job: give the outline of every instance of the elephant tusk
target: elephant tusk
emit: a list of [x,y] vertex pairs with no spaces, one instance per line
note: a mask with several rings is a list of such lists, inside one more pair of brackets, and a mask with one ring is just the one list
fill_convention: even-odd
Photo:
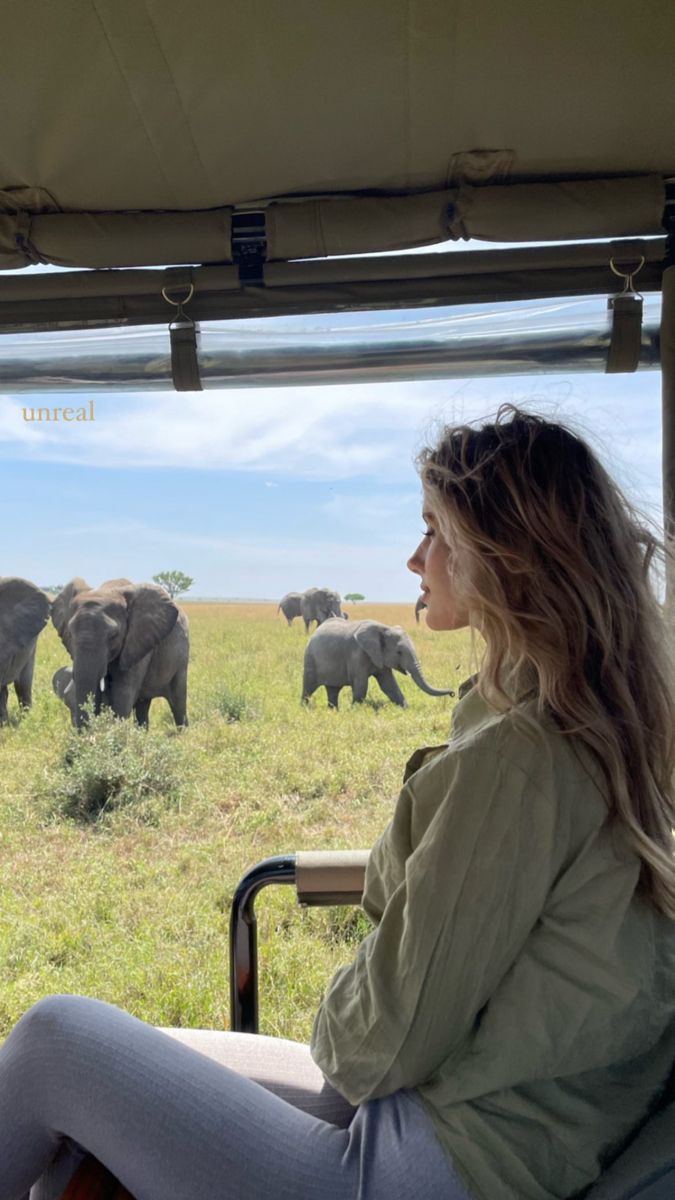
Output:
[[105,677],[101,677],[99,685],[100,691],[103,692],[105,691]]

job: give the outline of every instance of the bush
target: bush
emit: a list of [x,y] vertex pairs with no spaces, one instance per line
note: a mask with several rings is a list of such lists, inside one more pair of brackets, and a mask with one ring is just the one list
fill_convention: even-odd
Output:
[[105,709],[97,716],[90,714],[88,726],[81,731],[71,730],[63,760],[46,780],[56,813],[87,823],[98,821],[103,814],[122,808],[133,807],[142,820],[151,821],[155,819],[157,807],[177,799],[182,778],[180,752],[175,738],[154,737],[130,721],[118,719],[110,709]]
[[258,705],[241,689],[222,684],[213,697],[213,705],[216,711],[229,722],[236,722],[257,719],[260,714]]

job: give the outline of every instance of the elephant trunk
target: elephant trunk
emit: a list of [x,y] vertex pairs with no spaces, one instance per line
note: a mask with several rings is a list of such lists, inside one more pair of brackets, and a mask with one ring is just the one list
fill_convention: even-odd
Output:
[[87,724],[88,718],[84,706],[89,696],[93,696],[95,713],[99,713],[101,702],[101,681],[105,678],[108,667],[107,654],[101,655],[100,650],[96,653],[81,649],[76,651],[73,666],[73,674],[76,704],[75,711],[75,724],[79,729]]
[[433,696],[455,696],[454,689],[440,689],[432,687],[425,679],[418,659],[414,657],[408,669],[408,673],[413,680],[420,689],[427,694]]

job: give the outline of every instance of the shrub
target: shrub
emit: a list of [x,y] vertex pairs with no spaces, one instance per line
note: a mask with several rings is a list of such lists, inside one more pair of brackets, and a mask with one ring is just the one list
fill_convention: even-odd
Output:
[[258,705],[240,688],[222,684],[213,697],[213,705],[216,711],[229,722],[236,722],[257,719],[260,714]]
[[182,777],[179,747],[175,738],[154,737],[130,721],[118,719],[110,709],[105,709],[97,716],[90,714],[89,725],[79,733],[74,729],[70,731],[64,758],[47,778],[46,785],[51,792],[54,812],[84,822],[96,822],[104,813],[132,806],[143,821],[154,821],[157,807],[177,799]]

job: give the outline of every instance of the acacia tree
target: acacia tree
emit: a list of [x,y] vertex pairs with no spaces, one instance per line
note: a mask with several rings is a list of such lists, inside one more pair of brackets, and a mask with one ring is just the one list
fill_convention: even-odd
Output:
[[194,579],[177,570],[157,572],[152,578],[154,582],[165,588],[172,599],[179,595],[188,591],[193,585]]
[[348,602],[356,602],[361,601],[366,599],[365,595],[358,593],[348,593],[344,595],[344,600]]

